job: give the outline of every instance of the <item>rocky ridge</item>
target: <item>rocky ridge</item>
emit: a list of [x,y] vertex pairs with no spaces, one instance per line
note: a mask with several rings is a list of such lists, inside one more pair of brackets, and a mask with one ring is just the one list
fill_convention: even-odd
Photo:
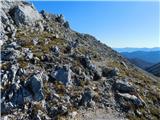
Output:
[[155,64],[145,69],[147,70],[147,71],[155,75],[156,76],[160,77],[160,63],[156,63],[158,64]]
[[[0,1],[1,29],[1,35],[0,39],[1,47],[1,109],[2,119],[15,119],[30,120],[34,119],[39,120],[66,119],[96,119],[96,115],[93,115],[94,111],[98,111],[98,115],[104,113],[102,116],[108,113],[103,119],[116,119],[120,118],[125,119],[145,119],[160,119],[160,83],[158,79],[148,75],[143,71],[137,68],[116,52],[109,47],[99,41],[91,35],[78,33],[70,28],[68,21],[64,20],[63,15],[58,15],[50,14],[43,10],[39,14],[33,5],[24,1]],[[94,117],[92,118],[88,118],[84,113]]]

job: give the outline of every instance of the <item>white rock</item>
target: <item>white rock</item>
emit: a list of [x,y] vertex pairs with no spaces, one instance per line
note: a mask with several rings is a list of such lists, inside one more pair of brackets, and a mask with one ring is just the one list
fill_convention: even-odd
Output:
[[37,13],[39,12],[35,10],[33,6],[29,5],[22,5],[24,4],[20,5],[15,8],[14,7],[14,12],[12,17],[13,17],[14,20],[17,25],[24,24],[30,25],[34,23],[36,21],[41,19],[41,17],[39,13]]

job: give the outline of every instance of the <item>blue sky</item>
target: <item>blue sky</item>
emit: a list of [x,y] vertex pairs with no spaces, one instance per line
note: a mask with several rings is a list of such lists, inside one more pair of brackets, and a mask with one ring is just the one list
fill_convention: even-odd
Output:
[[96,1],[92,2],[81,1],[73,2],[66,2],[58,1],[60,2],[52,1],[32,1],[32,2],[39,11],[43,9],[47,11],[48,12],[56,14],[63,14],[66,20],[68,20],[72,29],[82,33],[86,33],[90,34],[94,36],[101,41],[112,47],[160,47],[159,28],[160,27],[159,23],[160,17],[159,13],[160,7],[158,2],[106,2],[102,1],[100,2]]

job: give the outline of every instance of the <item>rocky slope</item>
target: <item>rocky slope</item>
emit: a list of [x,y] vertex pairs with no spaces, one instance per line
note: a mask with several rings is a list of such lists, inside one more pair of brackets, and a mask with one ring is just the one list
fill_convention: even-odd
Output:
[[1,109],[2,119],[13,120],[17,119],[26,120],[42,120],[65,119],[116,119],[125,119],[140,120],[151,119],[158,120],[160,117],[160,81],[148,75],[143,71],[137,68],[116,52],[109,47],[96,40],[93,36],[79,33],[71,29],[68,21],[63,20],[63,15],[58,15],[50,14],[44,11],[38,13],[34,6],[26,2],[1,1],[1,7],[0,11],[1,19],[1,67]]
[[155,75],[156,76],[160,77],[160,63],[158,63],[152,66],[147,68],[146,70],[151,73]]
[[139,67],[143,69],[144,70],[147,68],[151,67],[153,64],[154,63],[147,62],[143,60],[135,58],[131,59],[128,59],[130,62]]

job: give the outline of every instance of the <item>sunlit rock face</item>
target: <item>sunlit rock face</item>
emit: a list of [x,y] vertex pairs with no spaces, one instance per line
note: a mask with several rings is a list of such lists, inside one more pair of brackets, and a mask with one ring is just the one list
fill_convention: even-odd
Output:
[[16,25],[24,24],[29,25],[33,24],[34,22],[41,19],[41,17],[39,13],[35,10],[33,6],[29,5],[18,5],[20,6],[16,6],[15,9],[14,7],[11,13],[11,15]]

